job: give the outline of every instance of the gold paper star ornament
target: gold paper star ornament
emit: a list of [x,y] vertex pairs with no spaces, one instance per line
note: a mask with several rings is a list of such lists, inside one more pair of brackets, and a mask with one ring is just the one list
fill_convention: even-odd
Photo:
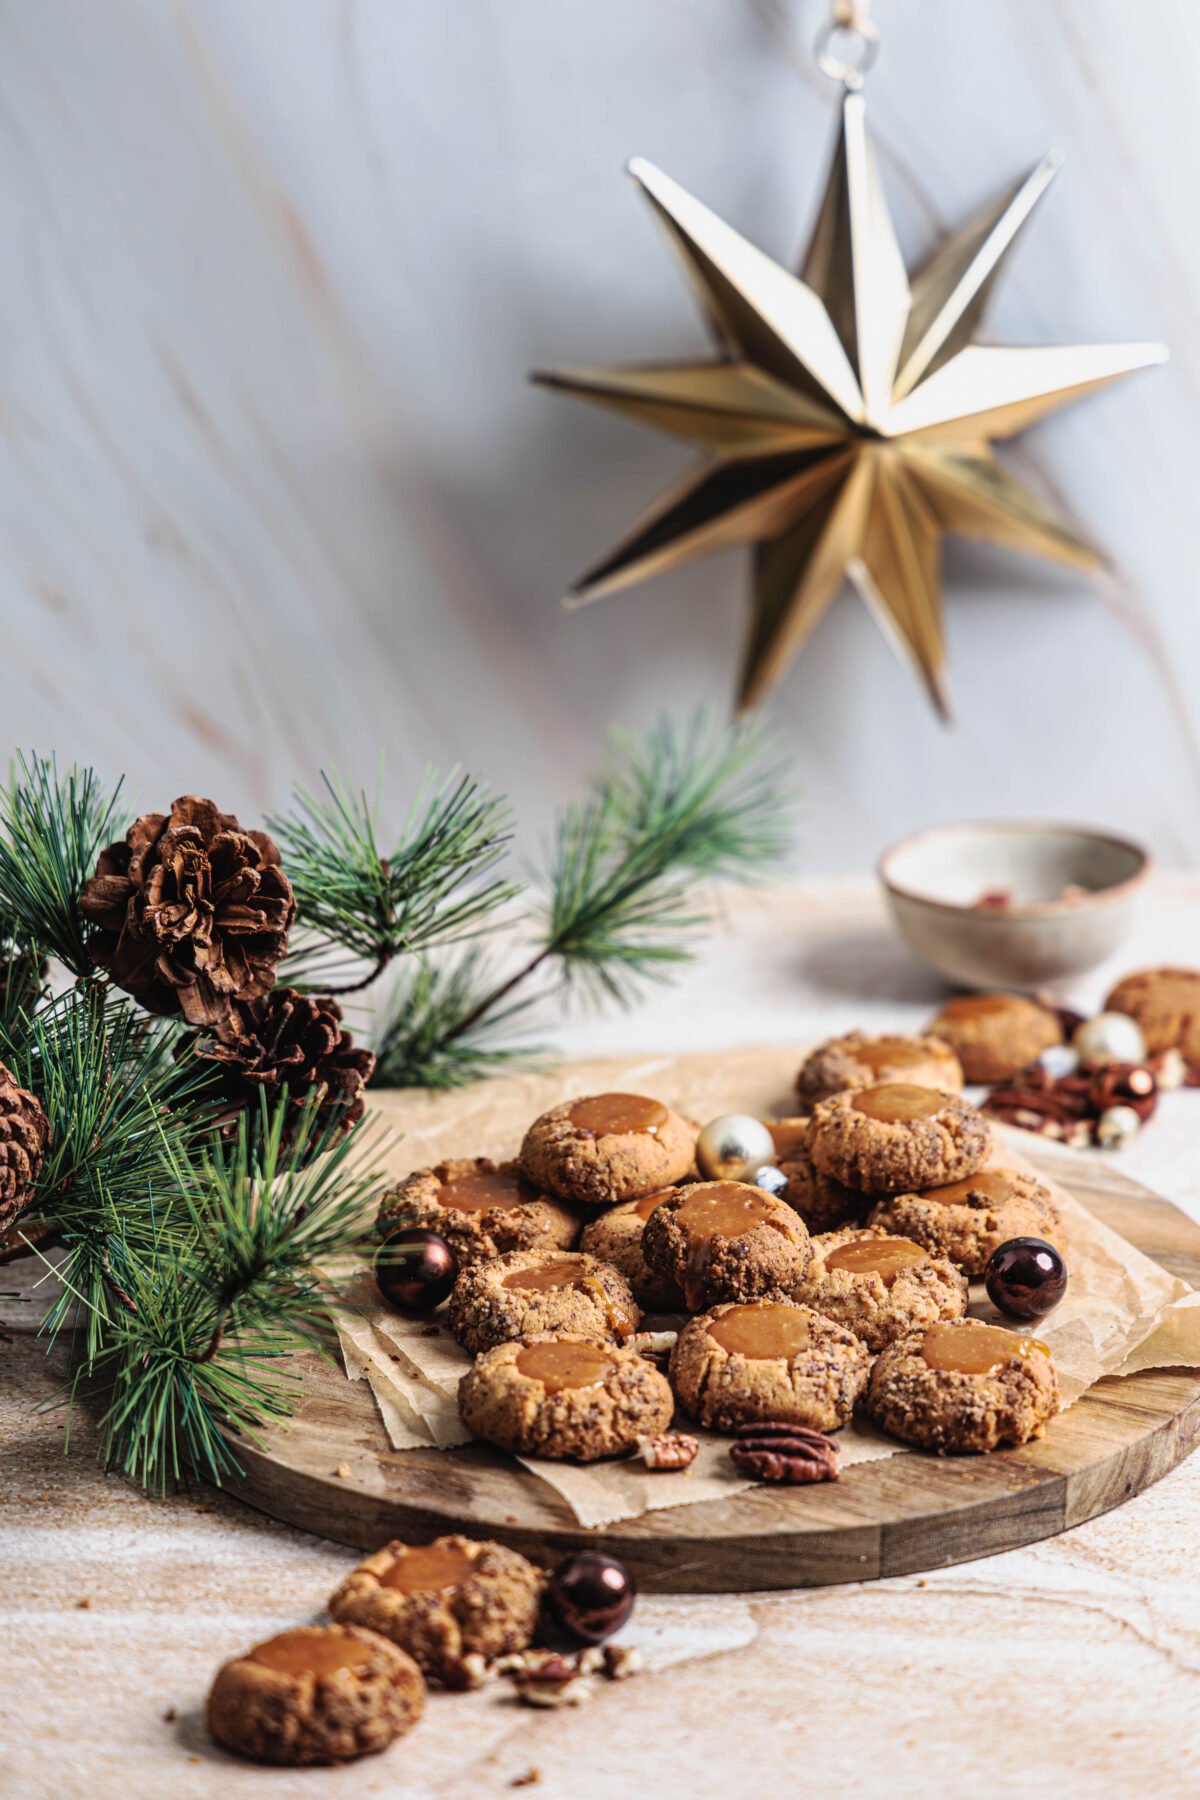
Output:
[[1003,468],[991,445],[1116,378],[1166,359],[1156,344],[1028,348],[985,346],[972,342],[1002,260],[1058,168],[1053,157],[944,243],[909,282],[868,142],[862,95],[848,90],[822,207],[799,277],[764,254],[653,166],[638,159],[629,166],[678,250],[719,346],[718,360],[541,374],[534,378],[681,438],[708,453],[700,469],[664,498],[619,546],[579,580],[570,599],[578,604],[729,545],[753,545],[755,554],[753,610],[740,684],[740,705],[754,706],[785,670],[849,575],[893,641],[916,665],[938,710],[948,713],[939,572],[941,536],[948,531],[1093,569],[1101,556]]

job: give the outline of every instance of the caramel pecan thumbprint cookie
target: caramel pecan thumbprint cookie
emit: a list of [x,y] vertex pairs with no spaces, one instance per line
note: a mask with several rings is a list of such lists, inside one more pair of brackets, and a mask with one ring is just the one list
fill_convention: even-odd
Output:
[[867,1390],[867,1411],[882,1429],[903,1441],[938,1452],[975,1453],[1019,1445],[1039,1436],[1059,1405],[1059,1381],[1046,1347],[1035,1339],[972,1319],[939,1323],[897,1341],[875,1360]]
[[854,1032],[823,1043],[808,1056],[797,1075],[796,1090],[802,1106],[809,1107],[834,1093],[886,1083],[901,1082],[952,1092],[961,1091],[964,1075],[955,1052],[945,1042],[934,1036],[871,1035]]
[[909,1237],[958,1266],[968,1277],[981,1276],[997,1247],[1013,1237],[1034,1236],[1064,1247],[1062,1217],[1048,1189],[1031,1175],[991,1166],[950,1185],[931,1188],[922,1193],[896,1195],[880,1201],[869,1215],[871,1225]]
[[638,1304],[647,1312],[676,1312],[684,1310],[684,1299],[681,1290],[673,1280],[656,1275],[646,1264],[643,1249],[643,1238],[646,1221],[661,1202],[670,1197],[676,1190],[668,1188],[606,1210],[585,1225],[580,1241],[582,1251],[614,1266],[624,1275]]
[[989,1127],[978,1111],[959,1096],[908,1084],[886,1084],[833,1096],[815,1106],[806,1145],[816,1168],[845,1186],[874,1194],[904,1192],[955,1181],[976,1171],[986,1159],[990,1146]]
[[929,1035],[944,1041],[956,1054],[967,1082],[990,1083],[1006,1080],[1037,1060],[1042,1051],[1063,1041],[1062,1023],[1055,1012],[1022,995],[1002,994],[969,994],[948,1000],[926,1029]]
[[540,1192],[521,1175],[516,1162],[495,1163],[487,1158],[451,1160],[411,1173],[401,1185],[383,1194],[376,1223],[382,1232],[404,1227],[424,1227],[437,1231],[453,1247],[460,1266],[513,1251],[540,1251],[573,1249],[579,1235],[580,1219],[557,1199]]
[[541,1115],[527,1131],[519,1157],[524,1174],[536,1186],[563,1199],[594,1207],[612,1205],[641,1197],[683,1179],[692,1169],[697,1128],[657,1100],[623,1093],[609,1093],[564,1103]]
[[729,1181],[686,1183],[654,1209],[644,1230],[643,1249],[649,1267],[661,1278],[674,1282],[683,1292],[687,1310],[696,1312],[725,1300],[749,1300],[773,1293],[785,1294],[804,1273],[810,1257],[809,1234],[802,1220],[788,1205],[755,1186]]
[[933,1254],[914,1240],[875,1229],[857,1226],[813,1238],[813,1259],[806,1274],[792,1291],[793,1298],[850,1329],[875,1353],[921,1326],[965,1315],[968,1301],[968,1281],[947,1257]]
[[853,1333],[807,1307],[785,1301],[761,1300],[721,1305],[689,1321],[680,1334],[672,1353],[670,1371],[681,1405],[705,1427],[732,1433],[747,1424],[767,1421],[793,1423],[826,1433],[846,1424],[867,1381],[870,1360],[865,1345]]
[[543,1574],[516,1551],[491,1541],[476,1541],[455,1534],[420,1546],[394,1541],[366,1559],[347,1576],[328,1603],[334,1620],[374,1630],[411,1656],[426,1674],[455,1689],[469,1684],[463,1660],[472,1655],[487,1660],[529,1647],[537,1630]]
[[281,1633],[225,1664],[218,1672],[207,1700],[207,1720],[210,1732],[223,1746],[256,1761],[293,1766],[338,1762],[382,1751],[417,1722],[425,1707],[425,1685],[419,1668],[410,1656],[370,1630],[336,1624],[328,1627],[302,1627]]
[[612,1265],[578,1252],[544,1255],[534,1252],[518,1252],[472,1265],[460,1273],[450,1297],[448,1316],[453,1337],[472,1354],[512,1339],[537,1333],[564,1331],[606,1340],[626,1341],[638,1328],[641,1315],[625,1277]]
[[541,1336],[501,1344],[480,1356],[459,1384],[458,1403],[463,1424],[476,1436],[518,1455],[590,1462],[634,1450],[640,1440],[668,1429],[675,1401],[667,1378],[635,1350],[575,1335]]

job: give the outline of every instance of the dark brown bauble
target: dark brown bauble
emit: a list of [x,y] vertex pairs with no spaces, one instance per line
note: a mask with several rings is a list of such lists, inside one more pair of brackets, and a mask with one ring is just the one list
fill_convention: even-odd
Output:
[[1017,1237],[1002,1243],[992,1254],[985,1272],[985,1284],[989,1298],[1000,1311],[1017,1320],[1029,1320],[1043,1316],[1057,1306],[1064,1296],[1068,1285],[1068,1272],[1060,1252],[1050,1242],[1034,1237]]
[[1090,1081],[1089,1100],[1098,1113],[1116,1105],[1130,1106],[1144,1123],[1153,1113],[1157,1105],[1158,1083],[1152,1071],[1143,1065],[1130,1063],[1113,1063],[1096,1070]]
[[401,1313],[418,1316],[430,1312],[448,1298],[458,1275],[458,1260],[449,1243],[435,1231],[419,1227],[406,1227],[393,1232],[384,1240],[376,1254],[374,1268],[376,1283],[385,1300]]
[[552,1616],[562,1629],[573,1638],[585,1644],[599,1644],[616,1633],[629,1619],[635,1605],[636,1587],[632,1575],[619,1560],[595,1551],[581,1551],[567,1558],[553,1573],[547,1591],[547,1603]]

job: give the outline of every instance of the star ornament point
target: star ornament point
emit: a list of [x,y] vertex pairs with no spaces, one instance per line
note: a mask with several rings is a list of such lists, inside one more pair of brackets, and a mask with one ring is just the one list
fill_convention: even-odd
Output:
[[975,337],[1002,262],[1062,163],[1056,152],[946,240],[910,278],[898,246],[867,133],[861,94],[846,95],[835,151],[813,233],[798,275],[768,257],[655,166],[637,157],[627,166],[679,255],[715,341],[712,359],[535,374],[535,380],[683,440],[704,454],[700,466],[655,505],[624,540],[573,585],[566,602],[573,608],[730,545],[751,547],[754,561],[753,602],[739,689],[739,707],[753,707],[778,680],[848,579],[898,650],[919,674],[937,711],[949,716],[941,606],[940,541],[949,532],[1088,569],[1103,565],[1102,555],[1004,468],[992,447],[1066,405],[1166,356],[1161,344],[1014,348],[978,343]]

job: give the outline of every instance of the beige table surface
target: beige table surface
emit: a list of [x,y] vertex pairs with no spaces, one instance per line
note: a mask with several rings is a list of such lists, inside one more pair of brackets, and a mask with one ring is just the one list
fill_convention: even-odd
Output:
[[[530,1792],[549,1800],[615,1796],[862,1794],[1182,1795],[1200,1793],[1200,1456],[1118,1510],[1039,1546],[920,1577],[775,1595],[644,1599],[630,1635],[645,1647],[652,1669],[571,1712],[535,1713],[492,1689],[467,1697],[435,1696],[420,1728],[383,1757],[333,1771],[277,1772],[236,1763],[205,1740],[201,1701],[217,1662],[263,1635],[314,1613],[352,1559],[347,1551],[274,1524],[208,1489],[155,1504],[97,1469],[85,1423],[76,1419],[70,1459],[62,1457],[63,1416],[36,1409],[61,1379],[62,1363],[30,1338],[30,1310],[8,1305],[0,1420],[3,1580],[0,1589],[0,1795],[17,1797],[314,1796],[478,1797],[504,1793],[537,1770]],[[687,981],[630,1018],[572,1021],[562,1039],[575,1052],[805,1040],[858,1023],[905,1025],[926,1017],[940,990],[899,952],[869,884],[823,882],[738,904]],[[1200,1218],[1200,1092],[1173,1095],[1120,1164]],[[1200,962],[1200,878],[1170,878],[1154,887],[1119,969],[1172,959]],[[1098,999],[1109,971],[1096,974],[1076,997]]]

